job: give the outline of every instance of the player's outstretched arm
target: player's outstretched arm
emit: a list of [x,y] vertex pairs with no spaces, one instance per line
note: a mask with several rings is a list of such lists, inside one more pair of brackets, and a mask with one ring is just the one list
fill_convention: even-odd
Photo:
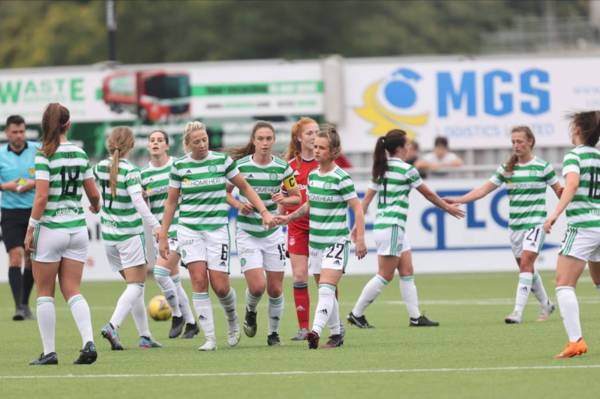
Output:
[[495,190],[498,186],[490,181],[487,181],[479,187],[474,189],[468,193],[460,197],[448,197],[444,198],[444,201],[450,204],[463,204],[475,201],[484,197],[488,194]]
[[465,214],[463,210],[458,207],[461,202],[449,203],[442,199],[425,184],[420,184],[416,189],[428,200],[433,204],[442,209],[451,215],[457,218],[462,218]]
[[275,226],[273,215],[270,214],[263,202],[260,198],[256,192],[252,187],[241,174],[238,174],[233,177],[230,180],[240,191],[249,201],[261,216],[263,220],[263,224],[268,228]]
[[86,195],[90,203],[90,208],[89,206],[90,211],[96,214],[100,211],[100,195],[95,183],[95,181],[93,177],[83,180],[83,187]]
[[175,187],[169,187],[168,192],[168,196],[165,202],[162,222],[161,229],[159,235],[159,250],[160,254],[164,259],[168,259],[169,253],[169,247],[167,239],[168,235],[169,228],[172,223],[173,218],[176,210],[179,198],[180,193],[180,189]]
[[366,214],[370,204],[375,196],[377,192],[377,191],[370,188],[369,188],[366,193],[361,203],[363,212],[364,213]]
[[546,220],[544,224],[544,229],[547,234],[549,234],[553,225],[574,197],[577,190],[579,186],[580,180],[580,175],[574,172],[570,172],[565,177],[565,186],[563,190],[558,203],[554,211]]

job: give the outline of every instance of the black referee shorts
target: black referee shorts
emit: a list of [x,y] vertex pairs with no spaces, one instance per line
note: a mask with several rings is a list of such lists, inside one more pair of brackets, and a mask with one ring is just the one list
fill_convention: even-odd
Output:
[[2,208],[0,217],[0,226],[2,230],[2,238],[7,252],[16,247],[24,247],[24,241],[32,209],[12,209]]

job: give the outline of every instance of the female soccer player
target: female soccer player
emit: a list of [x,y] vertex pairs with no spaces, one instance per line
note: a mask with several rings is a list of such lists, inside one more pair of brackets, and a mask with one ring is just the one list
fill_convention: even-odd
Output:
[[549,234],[552,226],[566,208],[568,226],[558,258],[556,276],[556,296],[563,322],[569,341],[564,349],[556,358],[568,358],[586,353],[588,348],[583,338],[579,314],[579,308],[575,290],[578,279],[585,267],[586,261],[590,261],[590,268],[596,276],[600,262],[600,152],[596,147],[600,137],[600,111],[589,111],[571,115],[571,141],[575,147],[564,156],[562,173],[565,178],[565,188],[554,211],[544,223],[544,230]]
[[[180,257],[177,251],[177,213],[168,232],[169,247],[171,251],[168,260],[158,255],[158,241],[155,242],[156,265],[153,269],[155,280],[163,293],[172,310],[172,323],[168,338],[176,338],[181,334],[185,324],[185,331],[182,338],[193,338],[199,331],[186,294],[179,275],[179,265]],[[157,129],[148,136],[148,148],[150,159],[148,166],[141,173],[141,183],[152,213],[158,220],[163,220],[164,204],[168,194],[169,175],[173,160],[168,154],[169,146],[169,137],[166,132]]]
[[107,139],[107,147],[110,157],[99,162],[94,169],[94,173],[102,189],[101,230],[108,262],[114,270],[119,272],[126,281],[127,287],[118,300],[116,307],[110,320],[101,330],[101,335],[110,342],[112,350],[123,350],[118,334],[118,329],[130,311],[131,312],[140,336],[139,346],[143,348],[162,347],[159,343],[153,340],[149,329],[144,300],[144,290],[146,258],[143,222],[147,223],[157,235],[161,225],[152,214],[143,198],[140,173],[139,169],[126,159],[134,146],[134,135],[129,127],[115,127]]
[[365,286],[357,302],[347,318],[350,323],[360,328],[371,328],[364,315],[365,308],[374,301],[383,289],[393,278],[395,270],[399,272],[401,293],[409,314],[409,326],[418,327],[438,326],[439,323],[428,319],[419,311],[417,291],[413,274],[412,258],[405,232],[405,226],[408,210],[408,197],[411,189],[415,188],[430,202],[456,217],[461,217],[465,214],[455,205],[448,205],[424,184],[417,169],[402,160],[406,155],[406,132],[395,129],[377,140],[373,156],[372,181],[362,203],[362,210],[366,212],[373,198],[378,194],[377,214],[374,226],[374,232],[378,256],[378,272]]
[[[284,297],[282,293],[282,286],[285,268],[285,238],[280,227],[266,228],[262,225],[262,219],[245,197],[242,201],[236,200],[231,193],[233,186],[228,184],[228,203],[239,211],[237,222],[237,248],[240,256],[241,268],[247,281],[246,298],[246,311],[244,325],[244,332],[249,337],[254,337],[257,330],[257,306],[266,288],[269,297],[268,306],[269,324],[267,342],[269,346],[280,345],[279,326],[284,307]],[[269,122],[256,122],[249,142],[245,147],[231,151],[231,156],[236,161],[240,173],[258,194],[270,213],[276,213],[278,205],[290,206],[299,204],[301,199],[294,177],[293,172],[288,163],[272,155],[272,147],[275,141],[275,130]],[[282,195],[280,188],[283,184],[288,196]]]
[[70,126],[70,114],[67,108],[57,103],[50,103],[45,110],[42,121],[42,146],[35,159],[35,199],[25,239],[25,249],[31,251],[33,272],[37,291],[37,319],[43,346],[43,352],[38,359],[32,361],[30,365],[54,365],[59,363],[55,349],[55,331],[56,317],[54,301],[55,281],[58,276],[61,291],[70,308],[83,342],[83,348],[75,364],[90,364],[95,362],[97,355],[93,337],[90,309],[87,302],[80,292],[80,286],[84,263],[87,259],[88,235],[84,211],[81,204],[82,188],[90,202],[90,210],[98,214],[100,196],[96,188],[88,158],[84,151],[67,140],[67,132]]
[[512,251],[520,270],[514,309],[505,319],[505,323],[510,324],[521,323],[523,311],[528,299],[529,293],[533,292],[540,304],[541,309],[537,321],[545,321],[554,310],[555,306],[550,301],[546,293],[541,277],[534,267],[535,261],[543,245],[545,234],[543,228],[544,218],[546,214],[545,204],[546,186],[550,186],[559,198],[561,194],[562,188],[551,165],[533,154],[533,148],[535,144],[535,137],[530,128],[526,126],[517,126],[512,129],[511,136],[513,153],[508,162],[499,166],[495,174],[481,186],[458,198],[446,199],[451,202],[466,203],[482,198],[502,185],[506,183],[509,199],[509,226]]
[[291,214],[277,216],[278,223],[284,224],[309,214],[309,223],[310,229],[309,244],[310,248],[309,267],[311,274],[320,274],[319,285],[319,299],[316,309],[312,329],[307,335],[309,349],[317,349],[323,328],[327,324],[332,334],[325,346],[329,348],[339,347],[344,343],[340,326],[339,305],[335,295],[336,288],[348,261],[350,242],[348,238],[349,233],[347,225],[347,207],[351,208],[355,214],[356,226],[355,241],[357,258],[361,259],[366,255],[367,251],[364,239],[364,215],[350,176],[333,162],[341,151],[340,138],[336,130],[332,126],[319,132],[315,140],[314,150],[315,158],[319,163],[319,168],[310,173],[308,179],[308,201]]
[[[295,305],[299,328],[298,332],[291,340],[298,341],[305,340],[309,329],[310,309],[310,300],[308,286],[309,227],[308,215],[288,223],[288,252],[292,268],[293,280],[293,290]],[[297,185],[301,195],[301,205],[307,201],[307,181],[309,173],[317,168],[319,164],[314,155],[314,142],[319,129],[317,122],[310,118],[303,117],[294,124],[291,130],[291,136],[288,149],[284,157],[289,163],[293,171]],[[298,206],[283,207],[288,215],[300,207]],[[339,157],[335,162],[339,165]]]
[[164,218],[159,241],[160,255],[167,259],[169,255],[168,234],[180,196],[179,215],[177,233],[181,256],[190,273],[193,291],[192,298],[206,341],[198,350],[205,351],[216,350],[216,342],[211,302],[208,293],[208,285],[209,281],[225,312],[228,322],[228,345],[236,346],[240,338],[239,324],[236,309],[236,295],[229,282],[229,254],[230,242],[228,228],[226,186],[227,180],[239,188],[241,193],[246,197],[261,216],[263,224],[269,227],[273,224],[273,218],[257,194],[240,174],[235,162],[227,155],[209,150],[209,138],[204,125],[199,122],[191,122],[186,125],[184,133],[184,144],[190,152],[185,156],[173,162],[170,177],[168,196],[165,206]]

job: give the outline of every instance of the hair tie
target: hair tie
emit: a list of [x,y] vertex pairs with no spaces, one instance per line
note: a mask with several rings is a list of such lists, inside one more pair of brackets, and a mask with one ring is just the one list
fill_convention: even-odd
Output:
[[70,123],[70,119],[68,120],[63,124],[61,126],[62,129],[64,129],[68,127]]
[[385,144],[385,137],[382,136],[381,138],[380,136],[381,142]]

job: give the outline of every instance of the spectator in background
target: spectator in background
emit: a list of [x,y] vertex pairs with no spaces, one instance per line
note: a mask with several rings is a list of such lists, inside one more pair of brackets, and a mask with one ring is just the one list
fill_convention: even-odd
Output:
[[431,177],[442,177],[447,176],[450,169],[461,166],[464,164],[463,160],[454,153],[449,151],[448,138],[441,136],[435,138],[433,151],[425,155],[414,167],[430,172]]
[[[0,204],[1,210],[0,224],[2,231],[4,244],[9,258],[8,278],[16,308],[13,320],[34,319],[28,304],[34,280],[32,273],[30,256],[24,252],[24,240],[33,204],[35,183],[34,176],[35,155],[39,147],[37,143],[26,140],[24,118],[18,115],[11,115],[6,119],[5,133],[7,137],[8,143],[0,148],[0,189],[2,196]],[[23,274],[20,268],[24,265]]]
[[408,139],[405,146],[406,150],[406,156],[404,161],[409,164],[414,166],[419,172],[422,178],[427,178],[427,172],[425,168],[423,168],[423,160],[419,160],[419,144],[414,140]]

